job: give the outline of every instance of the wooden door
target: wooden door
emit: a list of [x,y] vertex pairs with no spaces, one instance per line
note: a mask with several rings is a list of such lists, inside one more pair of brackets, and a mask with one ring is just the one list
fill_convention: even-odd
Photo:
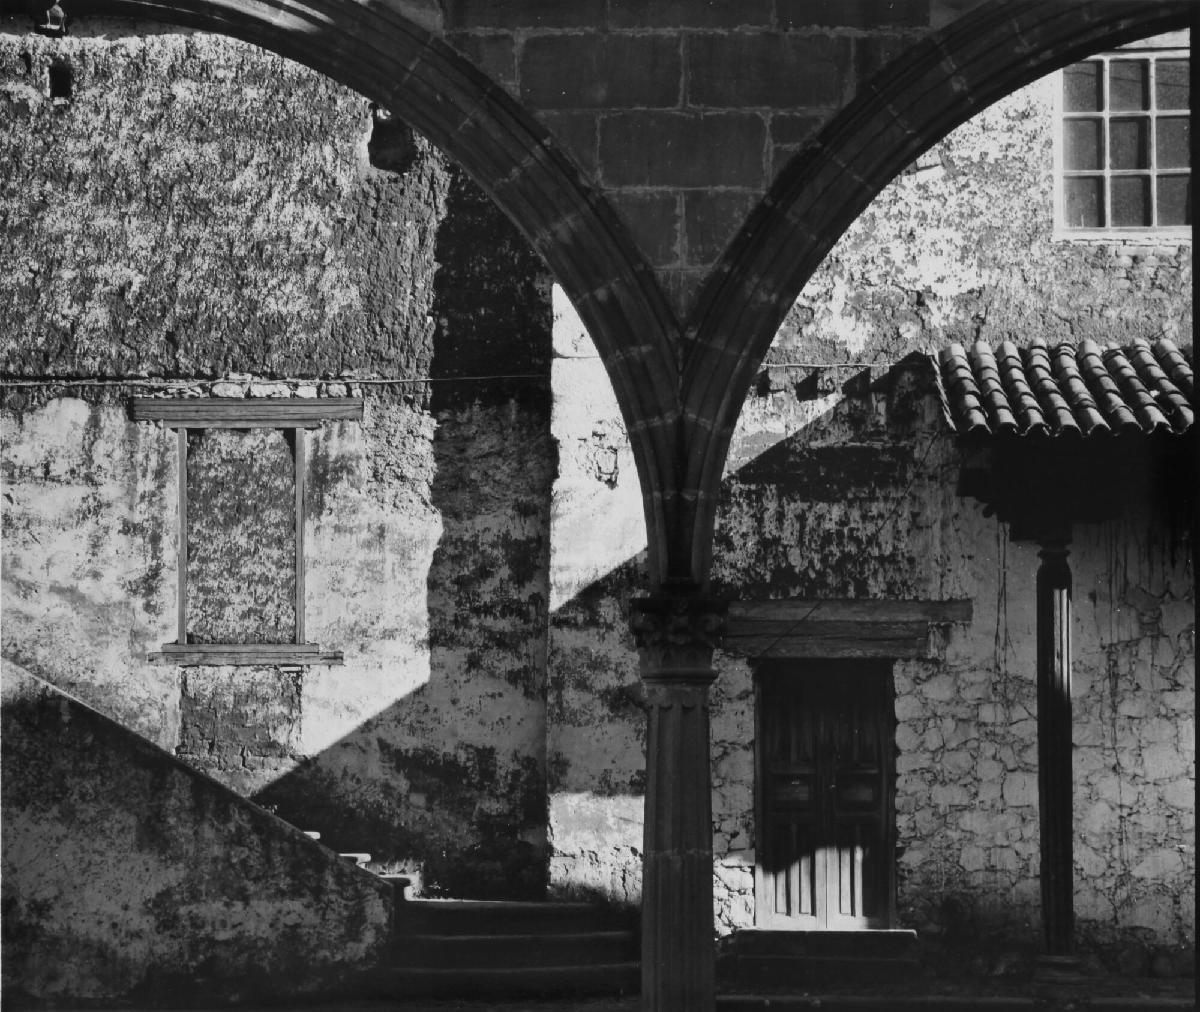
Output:
[[833,661],[763,665],[758,679],[758,858],[756,920],[760,927],[805,930],[847,930],[890,927],[894,911],[893,828],[894,785],[893,764],[894,740],[890,664]]

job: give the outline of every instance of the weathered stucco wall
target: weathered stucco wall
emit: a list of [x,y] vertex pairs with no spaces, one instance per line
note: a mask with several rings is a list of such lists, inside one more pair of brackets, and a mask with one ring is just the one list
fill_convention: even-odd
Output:
[[[412,870],[423,888],[461,895],[540,896],[545,886],[544,693],[549,495],[555,455],[549,436],[549,291],[540,264],[487,200],[419,136],[334,83],[245,44],[112,22],[52,43],[35,35],[0,35],[0,103],[13,127],[0,135],[0,276],[0,370],[15,380],[4,388],[4,654],[344,851],[371,851],[379,868]],[[176,667],[147,664],[145,655],[176,639],[177,470],[174,432],[127,416],[131,376],[179,380],[176,396],[364,396],[364,422],[326,422],[306,439],[306,639],[345,654],[343,667]],[[197,640],[240,642],[291,638],[290,448],[275,435],[276,467],[255,447],[239,464],[223,451],[205,471],[204,446],[266,439],[265,435],[192,437],[189,489],[194,547],[192,619]],[[72,67],[72,98],[48,97],[48,68],[57,60]],[[80,378],[94,385],[46,385],[46,377]]]
[[[841,386],[861,369],[836,363],[884,363],[956,340],[1129,340],[1166,334],[1185,346],[1191,343],[1191,245],[1059,242],[1052,239],[1050,80],[1007,98],[949,137],[889,187],[835,247],[782,326],[735,433],[718,521],[713,584],[731,597],[972,600],[974,617],[937,638],[931,659],[895,663],[899,920],[928,937],[1008,936],[1034,941],[1039,930],[1034,591],[1036,546],[1011,542],[1007,526],[955,494],[961,458],[930,396],[846,396]],[[1194,578],[1186,536],[1170,529],[1163,503],[1148,496],[1122,521],[1077,527],[1070,559],[1075,578],[1074,640],[1076,899],[1080,938],[1096,947],[1134,938],[1153,944],[1189,944],[1194,937]],[[640,502],[620,494],[596,459],[618,462],[628,451],[612,404],[574,380],[590,350],[569,313],[556,318],[555,433],[562,459],[552,522],[550,680],[552,889],[591,889],[622,900],[638,898],[644,737],[636,656],[624,603],[641,589]],[[754,689],[752,660],[718,652],[712,711],[715,924],[720,933],[754,924]]]
[[1030,338],[1124,344],[1136,336],[1165,337],[1189,345],[1192,333],[1192,260],[1191,243],[1057,240],[1053,231],[1053,97],[1056,78],[1053,74],[1003,99],[949,135],[885,189],[837,243],[795,303],[775,339],[768,361],[861,362],[896,360],[912,349],[937,348],[951,341],[1027,342]]
[[181,1000],[223,1002],[342,989],[378,962],[389,940],[393,898],[390,887],[117,724],[7,662],[3,694],[3,906],[5,1003],[74,1002],[173,1004]]

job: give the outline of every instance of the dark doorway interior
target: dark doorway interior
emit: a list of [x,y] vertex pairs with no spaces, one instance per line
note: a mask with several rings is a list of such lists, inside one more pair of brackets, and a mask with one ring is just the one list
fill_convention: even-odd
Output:
[[756,878],[756,923],[759,928],[801,930],[858,930],[890,928],[894,922],[895,896],[894,853],[894,717],[891,663],[883,661],[795,660],[763,663],[757,676],[757,770],[758,866]]

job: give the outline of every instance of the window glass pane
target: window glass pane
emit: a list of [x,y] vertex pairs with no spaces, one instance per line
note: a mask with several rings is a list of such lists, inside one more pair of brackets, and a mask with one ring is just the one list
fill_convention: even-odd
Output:
[[1064,208],[1066,226],[1070,228],[1090,228],[1101,227],[1105,224],[1104,217],[1102,179],[1093,177],[1077,177],[1065,179]]
[[1097,61],[1078,64],[1063,68],[1063,107],[1065,112],[1085,112],[1100,111],[1102,107],[1102,63]]
[[1190,109],[1189,61],[1185,59],[1163,59],[1156,62],[1155,70],[1156,78],[1155,94],[1157,108],[1162,109]]
[[1150,226],[1149,177],[1116,177],[1111,179],[1111,203],[1112,225],[1116,227]]
[[1158,226],[1187,225],[1192,224],[1191,213],[1190,194],[1191,176],[1166,176],[1157,178]]
[[283,431],[275,429],[229,430],[213,429],[189,431],[187,462],[187,628],[191,643],[291,643],[295,636],[295,494],[293,453]]
[[1064,168],[1068,170],[1102,169],[1102,121],[1090,119],[1079,120],[1069,120],[1064,123]]
[[1110,89],[1110,108],[1115,111],[1142,110],[1148,108],[1148,60],[1112,60],[1109,65]]
[[1110,167],[1114,169],[1144,169],[1149,167],[1149,120],[1142,118],[1137,119],[1114,119],[1110,121]]
[[1158,168],[1181,168],[1189,166],[1190,120],[1185,117],[1160,117],[1156,124],[1156,159]]

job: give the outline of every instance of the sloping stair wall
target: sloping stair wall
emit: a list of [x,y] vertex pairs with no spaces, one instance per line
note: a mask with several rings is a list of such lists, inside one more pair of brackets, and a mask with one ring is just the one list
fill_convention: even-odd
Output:
[[216,1004],[253,998],[343,993],[381,962],[392,941],[393,887],[117,723],[9,662],[2,678],[2,808],[3,982],[5,1008],[44,1002],[175,1004],[207,1001]]
[[308,832],[288,824],[92,708],[10,662],[0,680],[3,940],[3,999],[5,1009],[69,1003],[93,1006],[213,1006],[294,998],[520,996],[634,993],[639,985],[637,913],[584,904],[405,899],[406,878],[375,875],[361,866],[369,855],[336,854]]

